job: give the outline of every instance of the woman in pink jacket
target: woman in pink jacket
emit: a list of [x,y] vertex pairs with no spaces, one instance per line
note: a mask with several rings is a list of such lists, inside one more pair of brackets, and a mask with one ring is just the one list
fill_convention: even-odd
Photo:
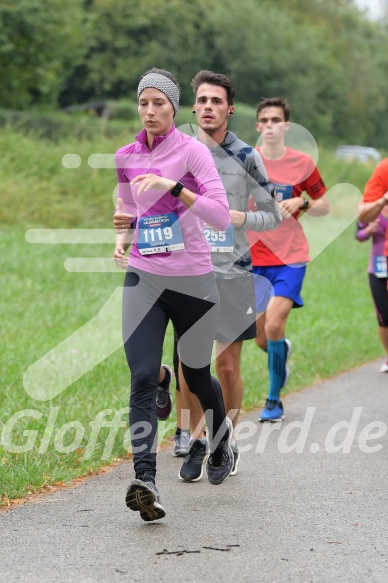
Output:
[[[179,103],[179,86],[171,73],[160,69],[153,69],[143,74],[138,87],[138,112],[144,128],[136,137],[136,141],[117,150],[115,159],[118,177],[118,203],[113,223],[120,239],[136,220],[136,226],[129,258],[123,293],[123,337],[127,361],[131,372],[130,423],[132,450],[136,477],[129,486],[126,497],[126,506],[140,513],[143,520],[149,521],[164,517],[165,513],[155,483],[157,438],[156,397],[163,343],[167,325],[171,319],[179,340],[178,348],[184,376],[191,391],[196,394],[205,413],[208,430],[209,457],[206,465],[209,483],[220,484],[228,477],[232,469],[233,457],[230,445],[231,423],[226,416],[220,384],[209,372],[219,301],[210,255],[210,249],[203,232],[205,222],[221,230],[226,229],[230,221],[227,197],[209,149],[198,141],[178,131],[173,122]],[[122,252],[129,246],[123,243]]]
[[372,243],[369,261],[368,272],[370,289],[375,308],[378,324],[379,336],[386,353],[386,359],[380,368],[380,372],[384,373],[388,372],[388,306],[387,283],[387,258],[385,255],[385,244],[388,228],[388,211],[386,206],[376,219],[368,223],[357,221],[357,228],[356,237],[361,243],[372,238]]

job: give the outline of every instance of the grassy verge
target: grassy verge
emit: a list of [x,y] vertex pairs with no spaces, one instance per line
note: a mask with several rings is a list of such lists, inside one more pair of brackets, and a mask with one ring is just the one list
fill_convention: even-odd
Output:
[[[25,233],[29,227],[110,227],[115,176],[114,170],[92,170],[87,163],[88,154],[98,152],[113,152],[123,141],[117,144],[103,138],[96,144],[71,142],[54,145],[5,131],[0,139],[6,153],[6,162],[0,171],[5,199],[1,212],[4,226],[0,235],[3,270],[1,313],[2,322],[0,420],[0,504],[56,483],[65,482],[99,468],[126,454],[128,439],[126,416],[129,388],[129,376],[122,348],[117,350],[50,401],[38,401],[28,395],[23,384],[23,376],[28,367],[95,317],[123,280],[123,272],[99,273],[70,273],[64,267],[65,260],[72,257],[111,257],[113,244],[75,245],[33,244],[26,242]],[[375,358],[382,354],[367,283],[366,269],[369,244],[362,245],[354,240],[354,224],[351,224],[313,260],[308,269],[303,291],[305,308],[291,312],[287,332],[293,343],[292,372],[286,391],[293,391]],[[266,358],[251,341],[244,344],[242,366],[245,387],[244,410],[262,405],[267,389]],[[336,166],[330,154],[323,154],[320,167],[329,187],[339,182],[354,182],[361,190],[371,170],[356,166]],[[120,317],[118,304],[111,323],[97,331],[90,341],[96,346],[108,337]],[[78,169],[68,170],[61,165],[62,155],[77,152],[84,162]],[[164,362],[172,364],[172,339],[170,330],[165,345]],[[58,373],[72,368],[78,357],[74,348],[74,362],[69,358]],[[110,432],[110,427],[99,427],[113,420],[116,414],[117,433]],[[174,414],[162,428],[162,432],[176,420]]]
[[[1,241],[5,251],[7,286],[2,290],[6,314],[2,314],[4,342],[0,354],[2,369],[1,424],[3,428],[3,444],[0,448],[0,481],[2,494],[11,499],[53,483],[66,481],[95,469],[126,453],[126,408],[128,397],[128,372],[123,352],[119,349],[58,396],[47,402],[34,400],[28,396],[23,386],[23,373],[33,362],[92,319],[122,281],[123,273],[67,273],[62,265],[68,256],[110,256],[110,246],[96,246],[91,250],[79,246],[31,245],[25,242],[23,229],[3,230]],[[377,357],[382,351],[377,338],[376,326],[366,280],[367,247],[355,242],[352,225],[310,264],[304,286],[305,308],[291,312],[287,334],[293,341],[292,372],[286,391],[293,391]],[[242,367],[245,387],[244,408],[248,410],[262,403],[267,389],[266,358],[251,341],[244,344]],[[114,439],[108,428],[102,428],[95,434],[98,414],[109,422],[119,410],[124,427],[118,429]],[[170,331],[165,346],[164,362],[172,364],[172,341]],[[16,446],[21,448],[21,453],[12,453]],[[109,334],[109,330],[100,330],[101,335]],[[20,420],[14,415],[23,410]],[[98,334],[92,341],[99,343]]]

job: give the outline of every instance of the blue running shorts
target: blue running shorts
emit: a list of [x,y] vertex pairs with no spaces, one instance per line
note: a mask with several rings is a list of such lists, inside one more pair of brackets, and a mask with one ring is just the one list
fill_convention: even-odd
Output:
[[306,264],[300,264],[293,266],[287,265],[260,267],[253,267],[252,271],[254,275],[256,299],[256,312],[258,313],[266,311],[269,300],[274,296],[280,296],[288,298],[293,301],[293,308],[298,308],[304,305],[302,298],[300,294],[306,270]]

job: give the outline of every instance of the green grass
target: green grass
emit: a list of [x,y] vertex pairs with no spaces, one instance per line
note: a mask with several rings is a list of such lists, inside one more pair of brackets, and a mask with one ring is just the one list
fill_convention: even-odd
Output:
[[[0,210],[0,220],[2,224],[30,226],[60,227],[88,227],[105,226],[108,217],[113,215],[113,195],[116,184],[116,174],[114,169],[101,169],[91,168],[88,163],[89,156],[93,154],[113,154],[121,146],[133,139],[133,134],[126,135],[124,131],[122,137],[112,140],[102,137],[93,142],[83,141],[65,140],[57,144],[16,133],[5,129],[0,134],[0,148],[3,153],[3,162],[0,168],[0,179],[2,186],[2,204]],[[68,169],[63,166],[62,157],[68,154],[77,154],[81,160],[81,165],[77,168]]]
[[[30,398],[23,387],[23,374],[34,362],[94,318],[114,291],[123,284],[123,272],[101,273],[69,273],[63,266],[68,257],[112,257],[113,244],[31,244],[26,241],[24,232],[33,227],[55,227],[110,228],[113,207],[112,194],[116,180],[114,170],[93,170],[87,164],[88,154],[96,152],[112,152],[123,143],[102,138],[96,143],[70,141],[57,145],[6,131],[0,136],[0,142],[6,158],[0,173],[5,200],[1,210],[3,227],[0,237],[2,251],[3,281],[1,309],[2,333],[1,358],[0,430],[8,426],[12,415],[25,410],[25,416],[16,422],[10,436],[13,444],[21,446],[31,439],[29,451],[14,454],[4,441],[0,445],[0,496],[3,502],[40,490],[42,486],[69,481],[125,455],[124,438],[127,431],[125,410],[122,417],[124,427],[120,428],[110,450],[103,453],[110,428],[102,428],[92,448],[93,420],[104,410],[108,421],[119,411],[127,406],[129,393],[129,373],[121,347],[49,402]],[[286,333],[293,341],[292,372],[286,391],[294,391],[382,355],[366,274],[369,245],[358,243],[354,238],[353,222],[312,261],[308,268],[303,290],[305,308],[291,312]],[[242,366],[245,389],[243,406],[245,410],[261,405],[267,390],[266,356],[251,341],[244,343]],[[323,152],[320,167],[329,187],[341,182],[354,182],[361,190],[370,173],[370,168],[336,163],[329,152]],[[80,154],[84,162],[79,169],[67,170],[61,166],[62,155],[71,152]],[[118,330],[113,320],[91,338],[92,343],[107,342]],[[172,338],[169,330],[164,349],[164,362],[172,364]],[[70,446],[83,427],[84,436],[74,451],[62,452],[57,450]],[[59,372],[72,369],[79,353],[75,349]],[[47,422],[51,413],[56,414],[51,433],[47,433]],[[332,224],[344,227],[343,216],[332,216]],[[313,231],[317,241],[326,235],[318,227]],[[357,204],[350,197],[348,205]]]
[[[369,293],[366,269],[369,246],[358,243],[354,238],[354,225],[351,225],[308,266],[302,294],[305,304],[302,309],[296,309],[291,312],[287,325],[287,336],[292,340],[293,354],[290,361],[292,372],[285,393],[292,392],[367,362],[384,354],[377,335],[377,325]],[[255,407],[267,388],[266,355],[255,349],[253,342],[244,343],[244,356],[243,373],[245,384],[244,406],[248,408]]]

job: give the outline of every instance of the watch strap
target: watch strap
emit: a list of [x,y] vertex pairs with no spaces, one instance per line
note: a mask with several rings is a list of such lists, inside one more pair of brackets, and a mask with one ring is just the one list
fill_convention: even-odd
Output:
[[175,185],[170,191],[170,194],[175,197],[178,197],[180,193],[184,187],[184,185],[182,182],[178,181]]

